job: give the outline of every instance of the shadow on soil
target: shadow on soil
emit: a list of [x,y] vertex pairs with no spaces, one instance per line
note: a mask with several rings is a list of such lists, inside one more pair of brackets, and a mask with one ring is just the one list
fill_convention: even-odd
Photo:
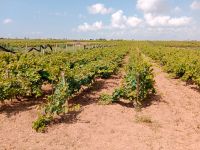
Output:
[[[155,106],[155,102],[161,102],[161,96],[159,95],[154,95],[156,94],[152,95],[154,94],[150,95],[148,96],[150,97],[146,97],[148,98],[144,100],[144,103],[143,101],[140,107],[142,108],[146,108],[154,104]],[[118,101],[113,104],[118,104],[124,107],[130,108],[134,108],[133,103],[132,102],[122,101]],[[163,100],[162,102],[164,102]]]
[[187,80],[185,86],[188,87],[193,90],[200,93],[200,86],[196,85],[195,84],[193,81],[189,80],[188,82]]
[[152,105],[153,105],[157,104],[154,102],[165,102],[163,101],[162,101],[162,97],[160,95],[156,94],[151,94],[153,95],[149,95],[149,96],[142,104],[142,108],[146,108]]
[[[77,105],[81,105],[81,107],[86,106],[91,104],[96,103],[98,102],[98,98],[99,98],[96,93],[100,91],[100,90],[106,86],[106,81],[104,80],[97,80],[89,87],[84,89],[71,99],[69,100],[69,104]],[[81,113],[83,109],[82,108],[78,111],[73,111],[68,113],[53,121],[53,125],[61,123],[71,124],[74,123],[89,123],[89,121],[85,120],[81,120],[76,117]]]
[[200,93],[200,87],[190,87],[191,89],[195,91]]
[[113,104],[118,104],[124,107],[130,108],[134,108],[133,103],[131,102],[118,101]]
[[14,100],[14,101],[2,104],[2,106],[0,106],[0,113],[5,114],[8,118],[19,113],[20,112],[27,111],[33,109],[33,106],[35,106],[43,103],[44,102],[43,98],[37,98],[39,99],[31,98],[27,98],[29,99],[25,99],[21,101]]
[[80,114],[82,110],[78,111],[74,111],[64,115],[59,118],[55,119],[54,120],[50,125],[51,126],[53,126],[57,124],[63,123],[67,124],[80,123],[90,123],[90,121],[85,120],[81,120],[77,118],[78,114]]
[[96,103],[98,99],[98,96],[95,94],[98,92],[103,88],[105,87],[106,81],[102,80],[97,80],[96,82],[89,87],[84,89],[77,95],[70,100],[69,103],[78,104],[80,104],[82,106],[91,105],[89,104]]
[[[0,114],[5,114],[8,118],[19,113],[20,112],[27,111],[35,108],[33,107],[44,103],[44,97],[40,97],[42,98],[27,98],[20,101],[14,100],[11,102],[10,100],[0,105]],[[86,88],[83,90],[81,92],[71,99],[69,103],[78,104],[79,104],[82,106],[88,105],[96,102],[94,98],[90,95],[95,95],[95,92],[99,91],[101,89],[105,86],[105,82],[104,80],[101,80],[97,81],[88,88]],[[76,113],[71,113],[67,115],[69,117],[62,117],[65,118],[71,117],[77,115],[77,111]],[[70,116],[71,115],[73,116]]]

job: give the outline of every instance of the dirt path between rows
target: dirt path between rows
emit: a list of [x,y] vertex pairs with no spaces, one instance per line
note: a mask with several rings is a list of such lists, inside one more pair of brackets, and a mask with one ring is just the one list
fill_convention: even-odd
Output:
[[26,105],[23,111],[18,109],[10,109],[7,111],[0,112],[0,149],[35,150],[42,149],[55,150],[122,150],[122,149],[129,150],[198,150],[200,147],[200,93],[186,86],[178,80],[170,79],[167,74],[162,72],[160,68],[154,65],[156,88],[158,92],[147,105],[140,112],[136,112],[134,108],[118,104],[102,106],[97,104],[98,97],[102,93],[111,93],[119,85],[122,80],[123,70],[121,74],[112,76],[112,78],[106,80],[98,79],[95,86],[85,90],[78,96],[73,99],[74,102],[81,103],[82,107],[82,111],[71,116],[65,120],[48,128],[48,132],[44,134],[38,133],[31,129],[32,121],[37,117],[36,105]]

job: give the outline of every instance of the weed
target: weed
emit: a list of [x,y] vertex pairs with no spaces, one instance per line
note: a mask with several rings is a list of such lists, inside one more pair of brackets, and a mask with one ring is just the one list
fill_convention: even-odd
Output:
[[152,124],[153,123],[152,119],[148,116],[140,116],[136,115],[135,118],[136,123],[143,123]]
[[101,94],[99,98],[99,102],[97,102],[101,105],[106,105],[111,104],[113,100],[112,96],[104,93],[102,94]]

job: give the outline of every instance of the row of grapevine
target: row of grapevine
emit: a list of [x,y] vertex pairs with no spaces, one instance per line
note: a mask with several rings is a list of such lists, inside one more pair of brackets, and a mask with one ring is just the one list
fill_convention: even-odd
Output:
[[[123,53],[123,51],[119,51],[111,48],[106,48],[100,50],[96,49],[88,51],[80,51],[73,53],[61,52],[44,55],[36,53],[22,54],[20,53],[15,55],[11,54],[4,53],[0,54],[0,60],[1,58],[0,67],[0,100],[11,99],[16,97],[31,96],[35,96],[37,97],[42,95],[41,86],[46,83],[50,83],[52,84],[57,83],[60,76],[60,72],[65,72],[66,77],[72,76],[78,72],[75,78],[81,78],[89,68],[93,67],[93,72],[97,72],[103,76],[109,76],[116,64],[102,64],[102,61],[105,57],[113,60],[119,58],[112,53]],[[105,65],[110,65],[110,69]]]
[[40,53],[35,52],[29,53],[18,53],[14,54],[6,53],[1,53],[0,56],[1,61],[0,64],[0,101],[31,96],[37,97],[41,96],[45,94],[43,90],[42,91],[42,86],[46,84],[51,84],[53,87],[52,92],[54,93],[48,97],[48,101],[42,109],[43,115],[35,122],[33,127],[37,130],[40,130],[44,124],[41,125],[41,121],[46,122],[43,120],[51,120],[55,115],[59,115],[62,113],[67,112],[68,107],[65,105],[70,98],[79,91],[84,86],[88,86],[94,82],[95,78],[99,77],[104,78],[108,78],[112,74],[116,73],[120,65],[123,58],[127,51],[127,45],[118,44],[118,45],[114,47],[112,46],[90,50],[84,51],[83,50],[72,52],[54,52],[44,55]]
[[156,46],[168,47],[181,48],[187,48],[185,49],[190,48],[190,49],[193,48],[199,48],[200,46],[200,42],[198,41],[147,41],[149,42],[145,41],[147,42],[142,41],[141,43],[146,44],[148,43],[149,44]]
[[112,98],[113,96],[113,101],[117,101],[121,99],[120,98],[126,99],[132,102],[134,106],[139,107],[137,106],[141,106],[143,101],[151,94],[153,94],[155,93],[154,84],[154,80],[153,71],[151,67],[151,64],[145,58],[142,54],[139,49],[135,49],[130,51],[130,55],[129,62],[126,67],[126,74],[124,77],[123,82],[120,88],[116,89],[113,93]]
[[129,61],[127,65],[126,63],[125,70],[125,74],[123,78],[122,84],[117,88],[116,88],[112,94],[112,95],[103,94],[100,96],[99,103],[104,105],[119,101],[122,99],[130,101],[135,107],[141,107],[143,103],[150,95],[155,94],[154,81],[153,69],[152,69],[151,65],[144,55],[140,52],[140,50],[136,48],[136,45],[132,45],[132,49],[130,50],[129,51]]
[[171,74],[176,78],[180,78],[185,81],[196,84],[200,87],[200,51],[198,50],[187,49],[181,48],[172,48],[160,46],[150,45],[152,44],[149,44],[141,46],[141,48],[146,55],[157,61],[163,66],[164,70]]
[[127,51],[123,46],[123,49],[119,48],[115,49],[93,50],[92,52],[91,50],[92,54],[86,56],[74,57],[77,59],[75,60],[70,61],[70,68],[67,69],[62,71],[57,84],[55,87],[54,93],[50,96],[48,98],[48,102],[43,106],[41,110],[42,114],[40,114],[38,118],[33,124],[33,128],[37,131],[43,131],[45,127],[48,123],[54,119],[54,116],[61,115],[68,112],[69,108],[68,104],[68,100],[73,97],[73,95],[80,91],[83,85],[85,87],[93,83],[96,77],[106,78],[110,77],[111,74],[116,73],[116,72],[119,67],[121,63],[123,58]]
[[128,99],[135,105],[140,105],[146,99],[148,95],[155,92],[153,76],[151,66],[142,54],[134,48],[130,51],[130,47],[135,47],[135,42],[111,42],[109,46],[85,51],[81,50],[68,52],[52,52],[45,55],[37,52],[25,53],[21,53],[19,52],[15,54],[5,53],[0,53],[0,59],[2,60],[0,63],[0,101],[18,98],[23,98],[28,96],[37,97],[44,95],[45,93],[42,89],[43,84],[52,84],[52,95],[46,95],[47,101],[42,106],[37,120],[33,124],[33,128],[37,131],[43,131],[47,124],[54,120],[55,117],[68,113],[70,108],[68,102],[71,98],[79,92],[83,87],[87,87],[94,83],[96,78],[108,78],[117,72],[125,55],[129,51],[130,58],[128,63],[126,66],[126,75],[124,76],[123,83],[120,87],[113,92],[112,101],[117,101],[121,98]]

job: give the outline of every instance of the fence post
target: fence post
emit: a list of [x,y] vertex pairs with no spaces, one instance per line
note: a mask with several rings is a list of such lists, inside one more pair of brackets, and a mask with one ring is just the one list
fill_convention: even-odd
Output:
[[42,53],[44,56],[44,49],[42,49]]

